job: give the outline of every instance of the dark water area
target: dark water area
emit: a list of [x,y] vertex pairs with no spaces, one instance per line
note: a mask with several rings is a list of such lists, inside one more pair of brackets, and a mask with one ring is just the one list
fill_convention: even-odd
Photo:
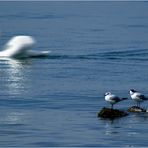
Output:
[[[52,146],[59,147],[67,147],[74,146],[78,147],[121,146],[125,147],[147,146],[148,128],[148,113],[134,114],[130,114],[129,116],[111,121],[98,118],[97,113],[102,107],[110,105],[104,99],[104,93],[110,91],[122,97],[128,97],[129,100],[121,102],[115,105],[116,108],[125,110],[134,104],[129,95],[129,89],[133,88],[140,91],[148,96],[148,12],[148,2],[0,2],[0,48],[12,37],[16,35],[31,35],[38,41],[34,50],[50,50],[52,54],[47,58],[30,59],[20,60],[13,59],[5,60],[0,60],[0,146],[5,147],[15,146],[40,147]],[[147,109],[148,102],[146,102],[141,105]]]

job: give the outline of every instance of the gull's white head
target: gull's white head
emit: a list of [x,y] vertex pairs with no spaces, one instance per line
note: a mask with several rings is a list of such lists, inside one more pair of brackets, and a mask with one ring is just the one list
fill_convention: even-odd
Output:
[[136,92],[138,92],[133,89],[130,90],[130,95],[132,95]]
[[106,91],[105,96],[111,95],[111,92],[107,92]]

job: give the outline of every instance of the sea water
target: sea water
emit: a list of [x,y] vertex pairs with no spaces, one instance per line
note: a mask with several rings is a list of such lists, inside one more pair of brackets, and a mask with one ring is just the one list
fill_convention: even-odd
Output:
[[[75,146],[77,147],[108,146],[148,146],[148,113],[136,114],[130,114],[126,117],[113,120],[105,120],[97,117],[97,113],[105,106],[110,108],[110,104],[104,101],[104,93],[109,91],[121,97],[128,97],[129,99],[115,105],[115,108],[125,110],[129,107],[135,105],[129,95],[129,89],[135,89],[148,96],[148,2],[142,2],[73,2],[33,2],[0,2],[0,41],[1,49],[6,42],[12,37],[16,35],[29,35],[34,37],[38,41],[33,50],[50,50],[51,54],[48,58],[28,59],[19,60],[15,59],[4,60],[0,60],[0,147],[8,146],[44,147],[48,146],[57,147]],[[144,108],[148,108],[148,101],[141,104]]]

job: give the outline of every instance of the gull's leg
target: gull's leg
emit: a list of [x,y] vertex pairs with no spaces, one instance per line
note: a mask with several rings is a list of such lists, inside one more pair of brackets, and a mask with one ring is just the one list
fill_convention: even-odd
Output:
[[138,100],[137,102],[137,108],[138,106]]
[[113,104],[111,104],[111,109],[113,109]]

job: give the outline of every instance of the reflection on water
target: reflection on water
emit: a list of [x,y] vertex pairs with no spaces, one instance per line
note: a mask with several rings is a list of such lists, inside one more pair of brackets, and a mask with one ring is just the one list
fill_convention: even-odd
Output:
[[[24,128],[20,128],[25,124],[27,115],[26,114],[23,110],[19,109],[13,105],[17,105],[17,97],[18,97],[22,100],[21,96],[23,95],[24,89],[26,87],[27,83],[26,84],[27,79],[25,75],[26,68],[28,70],[29,63],[30,61],[23,60],[7,59],[0,59],[0,70],[1,84],[0,95],[1,93],[0,103],[1,107],[0,108],[1,109],[0,114],[0,134],[1,138],[0,140],[1,146],[6,143],[9,145],[10,145],[14,144],[10,141],[9,140],[12,135],[19,135],[24,133]],[[11,100],[10,98],[15,98]]]
[[5,90],[9,95],[13,95],[22,93],[25,87],[27,80],[28,79],[24,76],[25,74],[24,67],[29,65],[29,63],[30,61],[23,60],[7,59],[1,59],[0,61],[0,65],[1,69],[0,67],[1,78],[3,83],[1,84],[4,86]]
[[104,129],[104,134],[107,136],[111,135],[118,134],[120,130],[119,130],[121,127],[119,123],[120,122],[119,119],[109,119],[105,120],[101,120],[103,121]]
[[18,124],[22,124],[23,119],[24,121],[25,114],[22,112],[8,112],[6,113],[2,116],[5,116],[0,118],[1,119],[1,123],[8,124],[14,124],[12,125]]
[[[147,131],[147,127],[148,113],[129,113],[129,116],[123,118],[119,118],[114,120],[101,119],[101,124],[103,128],[102,129],[102,135],[104,138],[105,141],[107,138],[107,143],[111,145],[118,145],[122,146],[122,143],[124,147],[125,146],[132,146],[141,145],[145,146],[145,140],[146,140],[144,135],[142,134],[145,133]],[[122,141],[123,143],[123,138],[127,143],[123,144]],[[141,126],[142,128],[139,128],[139,124]],[[142,143],[138,142],[140,141],[144,141]]]

